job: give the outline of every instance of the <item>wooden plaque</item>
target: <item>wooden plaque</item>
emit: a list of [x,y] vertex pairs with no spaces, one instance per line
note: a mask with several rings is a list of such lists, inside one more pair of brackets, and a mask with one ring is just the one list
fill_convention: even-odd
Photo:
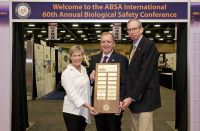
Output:
[[95,110],[99,113],[119,113],[120,94],[120,63],[96,63],[95,78],[94,98],[94,106]]

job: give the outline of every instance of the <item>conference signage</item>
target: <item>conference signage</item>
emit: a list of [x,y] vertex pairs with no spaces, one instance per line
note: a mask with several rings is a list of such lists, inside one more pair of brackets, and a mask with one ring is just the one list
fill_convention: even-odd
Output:
[[12,2],[12,19],[136,19],[187,19],[187,13],[188,7],[187,2],[119,2],[82,2],[22,2]]

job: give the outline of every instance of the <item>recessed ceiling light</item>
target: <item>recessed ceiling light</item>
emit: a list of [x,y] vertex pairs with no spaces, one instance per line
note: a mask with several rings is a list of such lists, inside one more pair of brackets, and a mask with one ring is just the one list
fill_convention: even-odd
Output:
[[158,40],[163,40],[163,38],[162,38]]
[[113,31],[108,31],[111,33],[113,33]]
[[144,33],[151,33],[151,31],[147,31]]
[[66,37],[72,37],[70,35],[66,35]]
[[71,40],[76,40],[72,38]]
[[49,40],[47,37],[46,40]]
[[169,33],[169,31],[164,31],[164,33]]
[[110,26],[113,27],[112,23]]
[[153,26],[155,27],[160,27],[160,25],[158,24],[156,25]]
[[42,35],[38,35],[38,37],[42,37]]
[[124,36],[127,37],[129,37],[129,35]]
[[62,32],[66,32],[64,31],[59,31]]
[[56,39],[59,40],[61,39]]
[[81,35],[81,37],[85,37],[85,35]]
[[26,35],[23,36],[26,37]]
[[125,40],[127,39],[123,39],[121,40]]
[[97,39],[100,40],[102,39]]
[[171,35],[167,35],[167,37],[173,37]]
[[89,39],[85,39],[83,40],[87,40]]
[[96,31],[96,33],[101,33],[101,31]]
[[78,24],[74,24],[71,26],[75,27],[78,27]]
[[150,40],[153,40],[153,38],[150,38]]
[[101,37],[101,35],[97,35],[97,37]]
[[82,33],[82,31],[77,31],[78,33]]
[[29,26],[36,26],[33,24],[29,24]]
[[160,35],[156,35],[156,37],[160,37]]
[[32,33],[34,31],[27,31],[28,33]]
[[42,33],[46,33],[46,31],[41,31]]
[[96,27],[100,27],[102,25],[98,24],[95,24]]

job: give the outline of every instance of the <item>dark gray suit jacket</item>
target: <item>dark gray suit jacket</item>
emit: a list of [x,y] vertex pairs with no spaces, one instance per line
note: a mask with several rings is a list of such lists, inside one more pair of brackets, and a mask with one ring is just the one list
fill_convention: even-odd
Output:
[[[126,57],[113,51],[107,63],[120,63],[121,70],[120,73],[120,101],[123,101],[125,97],[127,92],[125,84],[126,76],[128,65],[128,61]],[[89,77],[90,75],[93,69],[94,71],[95,69],[95,67],[96,63],[100,63],[102,56],[102,54],[103,53],[92,56],[89,68],[88,69],[88,73]],[[93,102],[94,90],[95,90],[94,88],[92,95],[92,100]],[[94,84],[93,85],[92,83],[93,87],[95,87]]]
[[157,108],[161,107],[160,90],[159,82],[158,77],[158,59],[159,55],[156,47],[153,41],[152,41],[148,39],[143,36],[135,52],[130,64],[128,68],[126,79],[127,93],[127,97],[129,97],[135,100],[135,102],[132,102],[130,106],[129,107],[132,112],[136,113],[143,112],[147,112],[155,110]]

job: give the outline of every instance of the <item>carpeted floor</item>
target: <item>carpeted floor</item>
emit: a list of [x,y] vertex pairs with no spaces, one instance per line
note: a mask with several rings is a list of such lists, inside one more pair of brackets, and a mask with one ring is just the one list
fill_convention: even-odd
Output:
[[64,92],[66,91],[58,91],[56,90],[44,96],[39,98],[38,100],[64,100],[64,97],[66,93]]
[[[32,127],[29,128],[28,131],[67,131],[63,120],[62,113],[63,100],[47,100],[49,101],[43,100],[32,100],[27,102],[28,103],[29,122],[35,122]],[[154,131],[173,131],[173,129],[168,125],[166,121],[175,121],[175,91],[162,87],[161,88],[162,107],[158,109],[154,112]],[[130,122],[129,109],[126,109],[123,115],[122,122],[122,131],[130,131]],[[88,124],[86,128],[86,131],[96,131],[95,122],[94,123],[94,118],[92,116],[92,124]]]

